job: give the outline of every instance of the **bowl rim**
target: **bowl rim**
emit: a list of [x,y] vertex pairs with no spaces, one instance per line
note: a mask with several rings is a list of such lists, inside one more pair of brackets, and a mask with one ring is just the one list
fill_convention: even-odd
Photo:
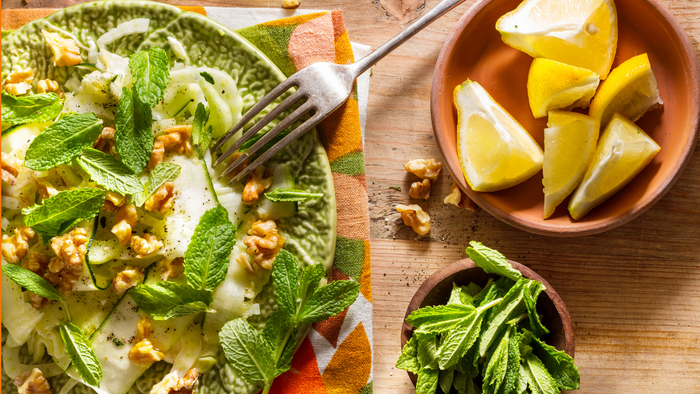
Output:
[[[454,274],[478,267],[471,259],[467,258],[450,263],[446,266],[441,268],[425,280],[414,294],[407,308],[402,325],[401,334],[401,348],[403,348],[415,329],[406,322],[406,318],[414,311],[419,309],[428,294],[439,284]],[[564,332],[565,346],[564,351],[573,358],[575,354],[575,340],[572,319],[564,302],[550,283],[529,267],[514,261],[508,260],[524,277],[541,282],[545,287],[544,292],[547,294],[554,305],[561,319]]]
[[[491,215],[512,226],[534,234],[559,237],[572,237],[598,234],[621,226],[640,216],[654,205],[667,193],[680,177],[691,158],[698,140],[698,126],[700,122],[700,84],[690,84],[689,90],[692,95],[691,106],[691,140],[685,147],[672,169],[672,176],[666,178],[661,184],[641,206],[633,205],[621,214],[592,223],[579,222],[575,225],[567,226],[548,224],[526,220],[500,208],[494,207],[477,192],[473,191],[467,184],[461,169],[454,169],[445,158],[446,135],[440,124],[439,108],[440,96],[445,89],[445,79],[448,57],[454,50],[459,37],[470,23],[490,4],[497,0],[480,0],[467,10],[450,32],[439,54],[433,76],[430,102],[433,131],[441,155],[446,162],[446,167],[455,182],[468,197]],[[670,10],[659,0],[640,0],[648,4],[655,15],[670,26],[672,31],[679,39],[682,49],[681,57],[689,66],[690,80],[700,81],[700,67],[693,47],[687,34]]]

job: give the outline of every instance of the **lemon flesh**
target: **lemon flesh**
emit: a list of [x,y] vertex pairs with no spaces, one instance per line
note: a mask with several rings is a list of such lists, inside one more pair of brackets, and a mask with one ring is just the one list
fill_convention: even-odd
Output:
[[476,82],[468,80],[454,90],[454,100],[458,115],[458,121],[456,138],[458,155],[465,178],[473,190],[483,192],[498,191],[518,184],[528,179],[542,168],[543,153],[540,147],[527,131]]
[[663,105],[656,79],[653,73],[647,54],[642,54],[627,60],[611,72],[607,80],[602,83],[598,92],[591,103],[589,114],[600,122],[602,127],[607,125],[614,113],[618,112],[634,122],[648,111],[657,107]]
[[544,148],[543,181],[545,198],[544,207],[544,219],[549,218],[554,212],[556,208],[579,184],[583,178],[592,160],[599,134],[599,127],[596,121],[591,117],[576,113],[556,111],[549,112],[548,128],[544,130]]
[[507,45],[527,53],[536,58],[545,58],[588,69],[599,75],[602,80],[606,78],[612,65],[617,47],[618,33],[616,9],[613,0],[525,0],[514,10],[502,16],[496,23],[496,28],[501,34],[502,39]]
[[548,111],[561,109],[567,111],[574,108],[588,108],[599,84],[599,76],[590,70],[547,59],[538,58],[533,61],[529,71],[527,86],[528,95],[530,107],[535,118],[541,118],[547,116]]
[[660,150],[658,144],[630,120],[621,115],[616,113],[602,134],[591,164],[583,180],[571,199],[569,206],[569,211],[572,217],[577,220],[585,216],[589,211],[603,202],[621,189],[646,167]]

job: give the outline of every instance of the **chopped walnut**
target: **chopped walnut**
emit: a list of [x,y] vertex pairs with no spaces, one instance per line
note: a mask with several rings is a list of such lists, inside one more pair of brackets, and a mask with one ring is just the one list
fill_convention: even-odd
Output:
[[254,204],[258,199],[260,194],[262,194],[265,190],[271,186],[273,178],[272,177],[264,178],[265,172],[265,168],[262,166],[257,167],[244,188],[242,195],[242,201],[248,205]]
[[464,194],[454,181],[452,185],[451,193],[444,198],[444,204],[450,204],[466,209],[476,212],[477,210],[477,206],[465,193]]
[[82,61],[79,48],[74,40],[70,38],[63,38],[57,33],[42,30],[42,33],[47,43],[50,47],[53,53],[53,62],[55,66],[60,67],[77,65]]
[[163,281],[170,279],[177,278],[181,277],[184,272],[184,258],[179,257],[174,259],[164,259],[160,261],[158,265],[159,265],[161,273],[161,277]]
[[38,194],[42,200],[47,199],[56,195],[59,191],[49,182],[42,178],[35,178],[38,188]]
[[436,181],[442,168],[442,163],[438,162],[433,159],[416,159],[408,162],[405,166],[405,170],[416,175],[417,176],[422,179],[428,179],[432,181]]
[[52,258],[48,266],[48,271],[45,275],[47,280],[53,284],[58,285],[63,294],[71,293],[73,285],[78,279],[82,271],[82,267],[87,249],[88,236],[86,228],[76,228],[69,233],[51,239],[51,247],[57,256]]
[[8,153],[2,152],[1,157],[2,181],[12,185],[16,185],[16,178],[21,170],[23,164],[22,160],[18,159],[14,156]]
[[157,251],[163,247],[163,243],[160,241],[153,235],[145,233],[143,237],[136,235],[132,236],[130,245],[132,250],[134,250],[138,255],[138,257],[144,257],[148,255]]
[[120,207],[123,206],[126,201],[126,198],[120,194],[112,191],[107,191],[105,195],[105,202],[102,208],[105,211],[112,212],[116,210]]
[[43,375],[43,373],[38,368],[34,368],[31,372],[27,371],[23,372],[14,380],[13,384],[18,387],[18,394],[51,394],[52,392],[48,382]]
[[418,235],[426,235],[430,230],[430,217],[420,206],[416,205],[407,205],[409,206],[398,204],[395,209],[400,213],[404,223],[412,228]]
[[135,364],[140,365],[144,365],[159,361],[163,359],[164,353],[154,347],[153,343],[148,339],[143,339],[136,343],[130,350],[128,356],[130,361]]
[[137,325],[137,330],[136,343],[144,339],[148,339],[152,331],[151,323],[150,319],[147,317],[140,320]]
[[123,271],[119,272],[113,280],[112,284],[112,288],[115,293],[120,296],[124,294],[127,290],[143,281],[144,275],[139,268],[128,266]]
[[59,96],[63,96],[63,92],[57,82],[53,80],[49,79],[44,79],[46,80],[41,80],[37,82],[37,89],[38,93],[46,93],[53,92],[59,95]]
[[176,190],[173,182],[167,182],[158,189],[145,203],[144,208],[152,212],[159,212],[160,214],[164,214],[173,207],[176,193]]
[[132,231],[133,227],[136,226],[138,219],[138,215],[134,204],[127,204],[118,208],[115,217],[116,224],[112,227],[111,232],[118,238],[121,245],[124,246],[128,245],[131,239]]
[[32,87],[30,83],[33,78],[33,73],[31,68],[27,68],[14,71],[9,75],[3,83],[3,87],[7,93],[14,95],[22,95],[28,92]]
[[50,262],[50,258],[46,254],[39,252],[30,252],[26,260],[22,263],[22,267],[31,271],[38,275],[43,277]]
[[52,300],[43,297],[34,293],[30,292],[29,293],[30,303],[35,309],[40,310],[47,308],[52,305]]
[[164,130],[165,134],[157,137],[154,143],[150,159],[147,168],[152,169],[162,162],[164,153],[174,151],[179,154],[191,155],[192,151],[191,135],[193,129],[192,125],[179,125],[165,128]]
[[109,154],[115,153],[115,144],[116,140],[115,137],[116,129],[109,127],[104,127],[100,135],[93,145],[93,149],[94,148],[103,152]]
[[430,180],[425,179],[421,182],[414,182],[411,186],[409,193],[410,197],[417,199],[423,199],[427,200],[429,198],[431,190],[431,185]]
[[302,0],[283,0],[283,8],[295,8],[299,6],[301,1]]
[[131,240],[132,232],[132,227],[128,225],[127,221],[121,221],[112,226],[111,232],[116,236],[119,241],[120,245],[125,246],[129,244]]
[[151,389],[150,394],[190,394],[195,393],[199,383],[198,379],[199,375],[198,370],[193,368],[186,373],[184,377],[179,377],[177,372],[172,372],[167,375]]
[[253,262],[267,270],[271,270],[273,262],[278,252],[284,245],[286,239],[278,233],[276,223],[271,220],[266,221],[256,221],[248,232],[249,236],[244,239],[244,243],[247,248],[247,253],[253,256]]
[[14,229],[14,235],[10,237],[4,236],[2,242],[2,254],[9,263],[18,264],[27,254],[29,247],[28,241],[35,236],[34,230],[29,227],[20,226]]
[[154,143],[153,149],[147,166],[149,170],[152,170],[159,164],[163,161],[165,150],[163,143],[160,141],[156,140]]

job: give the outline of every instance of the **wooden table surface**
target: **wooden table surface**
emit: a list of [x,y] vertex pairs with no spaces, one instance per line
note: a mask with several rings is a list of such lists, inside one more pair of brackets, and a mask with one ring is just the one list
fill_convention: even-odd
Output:
[[[647,212],[627,225],[600,235],[566,239],[538,236],[510,227],[482,211],[475,213],[441,203],[450,188],[451,180],[445,170],[433,187],[433,197],[422,206],[431,214],[432,228],[429,236],[419,238],[404,225],[393,207],[397,204],[409,202],[407,191],[414,178],[402,169],[406,161],[417,158],[441,158],[432,133],[429,103],[431,80],[437,56],[450,30],[475,0],[468,0],[423,31],[375,66],[371,82],[366,137],[367,178],[371,216],[372,276],[374,296],[374,385],[376,394],[401,394],[415,392],[405,372],[394,368],[400,349],[400,330],[405,309],[418,286],[435,270],[465,256],[464,250],[470,240],[478,240],[501,251],[508,257],[531,267],[550,282],[568,306],[574,325],[576,341],[576,361],[581,373],[581,393],[700,393],[700,203],[700,160],[696,154],[677,183],[663,199]],[[437,4],[437,0],[302,0],[302,7],[312,9],[342,9],[351,39],[375,48],[398,32],[412,20]],[[663,0],[689,35],[696,51],[700,50],[700,0]],[[170,0],[170,4],[183,5],[280,7],[282,0]],[[82,1],[65,0],[2,0],[2,8],[39,7],[62,7]],[[403,192],[390,189],[394,185],[402,186]]]

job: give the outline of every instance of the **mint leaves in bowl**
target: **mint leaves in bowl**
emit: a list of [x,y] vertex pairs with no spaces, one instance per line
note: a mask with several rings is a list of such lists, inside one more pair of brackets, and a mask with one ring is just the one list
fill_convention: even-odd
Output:
[[538,393],[554,394],[564,390],[575,390],[579,388],[579,374],[573,361],[574,339],[571,320],[563,301],[549,284],[535,272],[518,263],[507,260],[502,254],[473,241],[467,251],[471,258],[452,263],[433,274],[417,291],[408,307],[402,331],[402,353],[397,363],[397,368],[407,370],[416,387],[417,394],[448,393]]

